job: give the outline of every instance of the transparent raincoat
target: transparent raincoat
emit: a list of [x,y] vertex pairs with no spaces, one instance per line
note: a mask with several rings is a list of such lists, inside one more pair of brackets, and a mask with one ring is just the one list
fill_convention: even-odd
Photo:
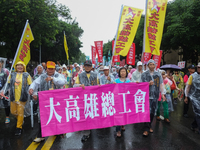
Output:
[[[191,75],[187,83],[185,90],[185,96],[190,98],[192,103],[193,110],[195,114],[195,115],[200,116],[200,73],[199,75],[196,71],[195,73]],[[192,79],[192,81],[190,84],[190,79]]]

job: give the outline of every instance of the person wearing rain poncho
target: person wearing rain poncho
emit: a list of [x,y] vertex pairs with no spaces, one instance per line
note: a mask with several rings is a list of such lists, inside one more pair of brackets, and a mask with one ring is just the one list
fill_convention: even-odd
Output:
[[140,82],[141,78],[141,74],[143,73],[143,68],[142,63],[140,60],[137,64],[137,70],[133,72],[131,82]]
[[116,80],[117,77],[118,79],[118,74],[115,67],[113,68],[112,69],[112,74]]
[[[9,100],[6,99],[6,97],[2,97],[0,94],[0,103],[2,102],[3,107],[2,105],[3,109],[4,108],[6,116],[6,122],[5,120],[6,125],[8,123],[10,123],[10,119],[9,117],[10,113],[10,109]],[[7,78],[9,74],[7,74],[3,67],[3,60],[0,60],[0,92],[6,83],[7,79]]]
[[188,103],[188,98],[190,98],[195,116],[195,118],[192,124],[192,130],[194,130],[196,132],[200,133],[200,63],[198,63],[197,68],[197,72],[193,73],[195,74],[190,75],[190,76],[186,85],[185,92],[185,98],[184,102],[187,103]]
[[181,75],[178,71],[175,71],[173,76],[174,80],[175,81],[177,86],[179,90],[175,89],[177,90],[174,90],[173,96],[174,102],[174,104],[177,104],[177,101],[179,96],[179,92],[182,91],[183,91],[184,87],[184,84],[183,79]]
[[163,84],[163,80],[160,73],[156,71],[155,72],[156,64],[155,66],[155,61],[151,59],[152,60],[149,60],[147,65],[149,69],[149,70],[145,71],[147,72],[142,73],[141,78],[141,82],[149,82],[149,96],[150,114],[150,122],[148,122],[144,123],[144,129],[143,136],[148,136],[150,131],[150,133],[153,133],[153,130],[151,125],[153,121],[155,113],[157,106],[157,104],[159,96],[160,91],[164,102],[166,100],[165,95],[164,97],[165,92]]
[[15,135],[21,135],[22,131],[22,127],[24,119],[24,111],[25,105],[28,99],[28,90],[29,86],[32,82],[31,76],[26,71],[26,66],[24,63],[24,62],[19,61],[15,66],[15,72],[12,72],[10,77],[9,75],[8,83],[6,88],[6,90],[4,86],[4,93],[9,90],[10,92],[10,106],[11,112],[17,119],[17,123],[16,128]]
[[166,72],[164,70],[160,70],[161,75],[162,75],[164,87],[165,87],[166,92],[165,97],[166,95],[166,100],[163,100],[161,97],[161,93],[158,100],[157,116],[158,117],[156,117],[159,122],[161,120],[160,115],[160,108],[162,103],[164,114],[164,121],[168,123],[170,123],[169,118],[169,112],[174,111],[173,108],[173,106],[171,98],[171,88],[170,86],[172,85],[172,81],[166,77]]
[[[42,73],[43,75],[43,66],[42,65],[38,65],[36,68],[38,69],[36,69],[36,73],[33,77],[33,80],[36,80]],[[33,101],[33,113],[36,114],[37,114],[38,100],[37,101]],[[36,91],[37,91],[37,90],[36,89]],[[34,96],[35,96],[35,95],[34,94]]]
[[64,85],[64,88],[69,88],[70,84],[70,79],[67,77],[71,74],[70,73],[67,69],[67,66],[64,64],[63,63],[62,69],[62,73],[65,77],[67,81],[67,84]]
[[[32,95],[37,95],[38,94],[33,92],[38,89],[38,91],[44,91],[49,90],[60,89],[64,86],[63,85],[67,83],[66,79],[63,78],[62,75],[55,71],[55,63],[51,61],[48,61],[47,64],[47,68],[46,73],[45,73],[41,75],[33,82],[29,88],[29,94]],[[36,140],[35,138],[34,141],[35,142],[40,142],[46,139],[44,138],[42,138],[41,133],[40,116],[38,113],[39,129]],[[37,100],[37,96],[35,98],[35,100]]]
[[[84,67],[85,71],[84,71],[77,76],[75,83],[73,87],[83,87],[81,88],[85,89],[85,86],[94,86],[99,84],[99,82],[98,75],[90,70],[92,70],[92,62],[89,60],[88,60],[84,62]],[[81,139],[82,142],[84,142],[88,140],[90,136],[91,133],[90,130],[84,130],[83,132],[82,130],[83,137]]]
[[111,74],[109,74],[109,67],[105,66],[104,67],[103,72],[104,70],[104,74],[105,75],[101,76],[100,81],[100,85],[109,84],[111,84],[115,82],[115,79],[113,75]]

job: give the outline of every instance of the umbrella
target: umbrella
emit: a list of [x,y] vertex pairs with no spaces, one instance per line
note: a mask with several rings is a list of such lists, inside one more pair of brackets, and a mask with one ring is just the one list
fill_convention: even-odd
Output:
[[162,66],[161,65],[160,69],[171,69],[176,70],[180,70],[182,69],[178,66],[173,64],[167,64]]

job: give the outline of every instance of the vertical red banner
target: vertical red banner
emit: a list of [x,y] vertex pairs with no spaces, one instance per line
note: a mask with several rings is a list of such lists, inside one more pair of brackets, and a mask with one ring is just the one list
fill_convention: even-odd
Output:
[[160,68],[160,66],[162,55],[162,50],[160,50],[160,56],[156,55],[153,55],[153,60],[155,61],[156,65],[156,69]]
[[98,57],[98,62],[102,63],[103,61],[103,41],[97,41],[93,42],[95,43],[96,50]]
[[135,65],[135,43],[132,43],[131,47],[130,48],[126,58],[127,64],[131,65]]
[[144,52],[143,54],[143,58],[144,58],[142,62],[145,63],[147,63],[151,58],[151,53],[148,53]]
[[113,55],[113,62],[115,63],[116,62],[120,62],[120,56],[119,55],[115,55],[114,57]]
[[95,59],[96,61],[96,48],[97,47],[91,46],[92,60],[92,64],[95,64],[96,63]]
[[121,62],[120,60],[120,65],[118,66],[124,67],[125,65],[125,60],[124,58]]
[[[118,62],[120,62],[120,56],[118,55],[114,55],[113,58],[113,63]],[[115,41],[114,39],[112,42],[112,49],[113,51]]]

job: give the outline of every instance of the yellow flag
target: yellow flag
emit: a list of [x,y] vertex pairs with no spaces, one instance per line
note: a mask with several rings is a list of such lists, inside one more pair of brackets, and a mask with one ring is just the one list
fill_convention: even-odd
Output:
[[64,46],[67,58],[68,61],[69,58],[68,49],[67,42],[65,34],[64,35]]
[[121,16],[120,23],[118,29],[116,43],[115,51],[114,55],[120,55],[125,56],[127,55],[130,48],[132,44],[135,37],[136,33],[141,17],[143,10],[135,8],[130,7],[128,6],[124,6],[123,9]]
[[18,46],[16,57],[15,61],[13,66],[15,66],[17,62],[21,61],[25,63],[26,66],[29,63],[30,59],[30,44],[34,39],[30,26],[27,20],[22,36],[20,42]]
[[154,55],[160,55],[160,46],[162,38],[164,24],[166,12],[167,4],[168,0],[148,0],[147,8],[146,21],[145,38],[145,52],[147,53],[151,53]]

